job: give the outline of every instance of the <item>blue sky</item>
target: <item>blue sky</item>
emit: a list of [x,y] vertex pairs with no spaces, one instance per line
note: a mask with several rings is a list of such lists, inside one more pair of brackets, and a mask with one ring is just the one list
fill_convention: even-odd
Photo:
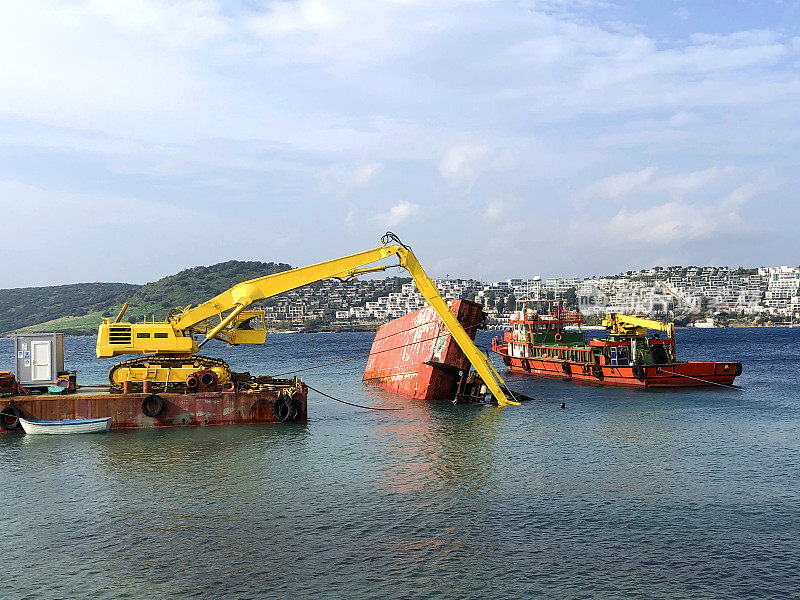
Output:
[[600,274],[660,264],[798,264],[800,208],[800,2],[741,0],[723,2],[463,1],[450,0],[231,2],[133,0],[44,2],[0,2],[0,231],[4,239],[2,288],[90,281],[148,281],[187,267],[232,259],[281,261],[300,266],[369,248],[390,228],[412,246],[431,275],[499,279],[511,276]]

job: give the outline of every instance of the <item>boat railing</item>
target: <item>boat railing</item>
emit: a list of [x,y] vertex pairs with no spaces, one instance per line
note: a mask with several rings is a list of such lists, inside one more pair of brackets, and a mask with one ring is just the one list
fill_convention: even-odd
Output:
[[512,313],[509,320],[511,322],[529,323],[540,322],[545,322],[553,324],[583,324],[583,318],[581,312],[562,312],[560,315],[555,313]]
[[573,348],[561,346],[547,346],[527,344],[531,356],[522,358],[547,358],[561,360],[570,360],[578,362],[590,362],[592,357],[592,351],[584,348]]

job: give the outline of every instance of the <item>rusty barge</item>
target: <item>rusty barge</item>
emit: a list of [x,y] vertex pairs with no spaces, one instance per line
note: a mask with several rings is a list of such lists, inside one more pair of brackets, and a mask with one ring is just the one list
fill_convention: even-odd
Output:
[[91,388],[79,388],[71,393],[25,395],[17,393],[0,398],[0,429],[5,432],[21,430],[18,417],[40,420],[62,420],[112,417],[111,429],[119,429],[266,423],[307,422],[307,387],[300,379],[250,378],[246,384],[242,378],[236,388],[229,386],[224,390],[187,391],[183,393],[157,391],[139,392],[104,392]]

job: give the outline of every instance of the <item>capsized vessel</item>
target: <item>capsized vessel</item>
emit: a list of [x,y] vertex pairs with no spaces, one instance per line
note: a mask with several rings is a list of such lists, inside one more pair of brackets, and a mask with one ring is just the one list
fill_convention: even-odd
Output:
[[[564,311],[560,305],[554,310],[550,309],[540,312],[524,306],[509,316],[510,329],[504,332],[502,341],[496,337],[492,340],[492,350],[500,356],[509,371],[534,376],[563,378],[573,381],[615,386],[666,388],[671,387],[697,387],[719,385],[729,386],[742,371],[741,362],[701,362],[676,360],[675,325],[635,316],[607,312],[602,324],[608,331],[608,338],[596,338],[587,342],[581,329],[583,319],[581,313]],[[648,336],[648,328],[667,333],[665,339],[658,333]]]

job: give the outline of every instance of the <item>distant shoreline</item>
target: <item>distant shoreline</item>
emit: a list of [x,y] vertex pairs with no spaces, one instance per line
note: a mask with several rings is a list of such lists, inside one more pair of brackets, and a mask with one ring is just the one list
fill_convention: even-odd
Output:
[[[294,330],[281,330],[267,331],[267,335],[281,335],[300,334],[323,333],[375,332],[380,325],[377,325],[373,328],[343,328],[339,327],[331,328],[322,328],[314,331]],[[747,329],[751,328],[755,329],[770,328],[800,328],[800,324],[796,325],[784,324],[763,325],[741,324],[733,324],[722,326],[700,327],[685,326],[677,327],[677,329],[685,330],[706,329]],[[63,332],[66,337],[95,337],[96,333],[77,333]],[[604,328],[597,326],[586,326],[581,329],[585,331],[596,331]],[[11,333],[0,336],[0,337],[10,339],[14,334]],[[501,331],[500,329],[494,330],[487,329],[486,331]]]

